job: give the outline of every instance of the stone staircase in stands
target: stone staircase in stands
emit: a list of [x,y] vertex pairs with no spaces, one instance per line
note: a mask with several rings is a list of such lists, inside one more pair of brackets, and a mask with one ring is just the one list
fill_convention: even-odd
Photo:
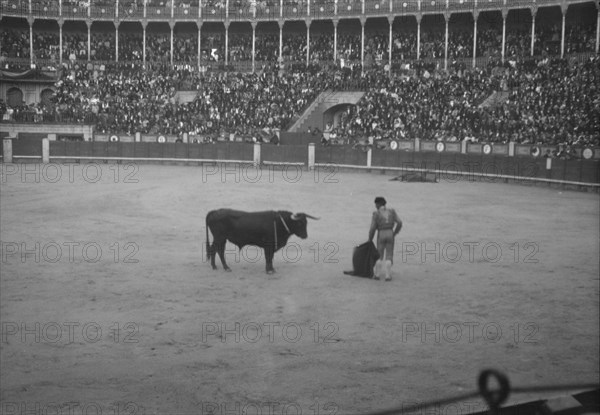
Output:
[[317,97],[306,109],[288,130],[290,132],[301,132],[306,131],[308,127],[312,128],[316,127],[323,131],[323,113],[334,106],[342,104],[351,104],[356,105],[364,95],[365,93],[361,91],[338,91],[326,90],[317,96]]
[[497,106],[501,104],[508,99],[509,95],[510,95],[510,91],[497,91],[493,93],[482,102],[479,106],[481,108],[492,107]]
[[185,104],[191,102],[192,102],[196,99],[197,95],[197,91],[177,91],[175,94],[175,99],[181,104]]
[[333,94],[333,90],[326,90],[318,95],[315,99],[304,111],[294,123],[288,130],[290,132],[298,132],[306,130],[309,125],[307,121],[319,107],[321,103],[325,101],[329,96]]

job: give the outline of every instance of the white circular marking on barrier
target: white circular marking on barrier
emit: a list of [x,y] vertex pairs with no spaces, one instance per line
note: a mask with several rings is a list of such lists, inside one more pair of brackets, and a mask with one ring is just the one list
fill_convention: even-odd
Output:
[[398,143],[395,141],[391,141],[390,144],[390,148],[393,150],[397,150],[398,148]]
[[594,153],[592,149],[588,147],[587,147],[582,151],[582,155],[584,159],[590,159],[593,157]]
[[532,146],[530,150],[530,154],[535,157],[537,157],[539,156],[541,152],[540,148],[536,146]]
[[406,8],[408,4],[405,2],[403,4],[404,9],[405,8]]
[[438,142],[436,145],[436,151],[441,152],[445,150],[445,144],[442,142]]
[[109,139],[111,143],[112,142],[119,142],[119,140],[120,140],[118,135],[111,135]]
[[159,135],[157,138],[157,142],[160,143],[165,143],[166,141],[166,137],[163,135]]
[[486,155],[491,153],[492,151],[492,146],[489,144],[485,144],[483,147],[483,153],[486,154]]

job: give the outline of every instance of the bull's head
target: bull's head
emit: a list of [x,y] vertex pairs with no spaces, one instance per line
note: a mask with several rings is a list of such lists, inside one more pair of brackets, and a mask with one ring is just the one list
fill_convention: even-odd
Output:
[[290,226],[290,231],[295,234],[299,237],[303,239],[307,239],[307,218],[318,220],[319,218],[303,213],[291,214],[290,218],[291,220],[289,224]]

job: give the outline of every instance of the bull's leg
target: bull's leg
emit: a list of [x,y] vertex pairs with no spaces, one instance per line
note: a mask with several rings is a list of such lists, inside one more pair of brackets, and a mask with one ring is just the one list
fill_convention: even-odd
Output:
[[268,247],[264,249],[265,253],[266,263],[266,270],[267,274],[271,274],[275,272],[273,265],[274,250],[271,248],[269,248]]
[[217,269],[215,262],[215,249],[214,242],[211,246],[210,243],[207,247],[208,260],[209,259],[211,263],[211,265],[213,270]]
[[[227,271],[231,271],[226,262],[224,251],[225,251],[226,240],[218,240],[220,241],[215,240],[213,244],[214,246],[214,250],[219,256],[224,269]],[[215,256],[217,256],[213,253],[212,261],[213,269],[216,269],[215,260]]]

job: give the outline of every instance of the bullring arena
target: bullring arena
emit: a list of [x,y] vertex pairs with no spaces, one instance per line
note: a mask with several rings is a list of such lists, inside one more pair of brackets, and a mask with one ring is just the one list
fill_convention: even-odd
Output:
[[[390,181],[391,175],[328,171],[264,169],[259,181],[253,169],[229,168],[225,177],[213,167],[161,165],[94,164],[87,169],[78,164],[63,170],[61,181],[39,169],[40,176],[4,175],[2,186],[2,319],[4,326],[2,349],[2,397],[5,413],[15,413],[25,407],[81,411],[121,409],[119,413],[206,413],[217,404],[216,413],[322,413],[358,414],[386,408],[407,406],[472,392],[480,369],[495,368],[508,375],[513,386],[596,383],[598,374],[598,194],[498,182],[442,181],[436,184]],[[232,273],[211,269],[204,252],[205,212],[221,206],[241,207],[249,211],[272,209],[308,212],[322,219],[308,223],[308,239],[291,238],[288,249],[275,255],[276,274],[266,275],[263,258],[256,249],[226,250]],[[351,268],[353,246],[366,240],[375,189],[399,211],[405,225],[397,240],[393,281],[383,282],[344,275],[342,271]],[[428,409],[444,413],[469,413],[487,410],[484,400],[476,398]],[[511,394],[509,404],[537,400],[552,393]]]
[[[320,1],[44,1],[7,0],[0,3],[0,157],[0,414],[346,415],[599,414],[600,176],[599,11],[597,2],[572,0]],[[293,235],[274,257],[275,274],[265,272],[265,253],[255,246],[225,246],[230,273],[218,262],[214,271],[207,257],[207,212],[220,208],[309,214],[306,239]],[[376,196],[384,196],[404,222],[395,244],[391,281],[352,276],[354,247],[367,241]]]

